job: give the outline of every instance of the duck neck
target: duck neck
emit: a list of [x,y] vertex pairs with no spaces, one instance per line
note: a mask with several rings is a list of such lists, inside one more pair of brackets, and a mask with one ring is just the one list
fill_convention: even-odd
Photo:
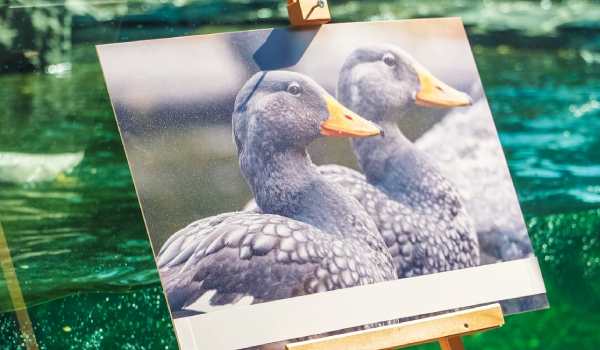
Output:
[[258,142],[255,146],[241,152],[240,157],[241,170],[251,189],[258,205],[264,213],[275,214],[295,219],[315,226],[327,233],[342,236],[352,236],[376,246],[384,244],[373,221],[355,199],[344,192],[343,188],[327,181],[321,176],[304,148],[281,148],[262,142]]
[[391,121],[384,121],[379,123],[384,131],[384,137],[376,137],[352,140],[352,145],[360,165],[369,182],[377,186],[393,198],[398,199],[407,196],[411,198],[418,193],[420,195],[425,194],[434,199],[439,188],[436,184],[442,178],[438,171],[425,155],[415,147],[413,143],[402,133],[397,124]]

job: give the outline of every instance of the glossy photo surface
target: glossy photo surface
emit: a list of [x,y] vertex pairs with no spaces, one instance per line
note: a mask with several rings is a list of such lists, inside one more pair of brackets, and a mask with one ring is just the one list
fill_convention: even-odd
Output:
[[[409,278],[534,257],[521,211],[461,20],[455,18],[439,19],[329,25],[317,29],[298,31],[279,29],[145,41],[98,46],[98,52],[159,269],[162,285],[174,318],[201,318],[214,311]],[[542,308],[548,304],[543,294],[511,301],[512,293],[501,299],[506,313]]]

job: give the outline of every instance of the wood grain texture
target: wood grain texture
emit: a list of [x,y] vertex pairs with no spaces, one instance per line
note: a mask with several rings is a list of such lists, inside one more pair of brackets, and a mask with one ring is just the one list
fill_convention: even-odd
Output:
[[439,339],[439,342],[441,350],[464,350],[464,347],[461,336],[454,336],[452,337],[446,337]]
[[477,332],[502,326],[504,322],[503,314],[499,303],[480,307],[407,322],[399,324],[306,341],[286,345],[286,350],[380,350],[411,346],[435,341],[439,341],[443,350],[463,350],[462,342],[459,337]]

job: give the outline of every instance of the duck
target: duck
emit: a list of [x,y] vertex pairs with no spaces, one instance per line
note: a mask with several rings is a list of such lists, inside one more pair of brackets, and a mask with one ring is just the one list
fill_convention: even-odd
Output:
[[364,46],[353,51],[343,64],[338,80],[337,93],[338,99],[349,108],[381,127],[385,136],[375,137],[370,140],[351,140],[352,147],[362,173],[337,165],[321,166],[320,171],[326,178],[343,186],[358,200],[375,221],[391,253],[400,277],[409,277],[476,266],[480,263],[479,242],[472,218],[466,209],[461,196],[453,183],[448,180],[435,161],[419,149],[403,134],[397,124],[400,119],[409,117],[415,105],[431,108],[448,108],[471,105],[472,101],[468,95],[451,87],[432,75],[429,71],[406,52],[397,46],[381,44]]
[[472,101],[468,95],[451,87],[432,75],[429,71],[406,52],[397,46],[381,44],[361,47],[353,51],[343,64],[338,80],[337,95],[341,103],[381,127],[384,135],[367,140],[351,140],[352,147],[362,173],[337,165],[320,166],[320,171],[326,178],[343,186],[359,201],[375,221],[394,259],[398,275],[402,277],[408,277],[476,266],[480,263],[478,237],[471,217],[467,211],[458,190],[428,155],[420,150],[406,137],[398,126],[398,121],[404,118],[415,118],[415,106],[431,108],[449,108],[470,105]]
[[244,85],[236,96],[232,118],[233,137],[237,148],[240,169],[262,213],[238,211],[220,214],[193,222],[175,233],[163,244],[157,256],[159,272],[173,316],[208,312],[233,305],[247,305],[338,289],[397,279],[392,258],[373,220],[356,199],[348,194],[338,184],[325,180],[311,160],[306,149],[311,142],[321,137],[371,137],[381,134],[381,128],[346,108],[309,77],[291,71],[265,71],[254,74]]
[[500,144],[487,101],[484,96],[480,84],[476,84],[471,95],[481,96],[469,109],[456,109],[444,116],[442,120],[415,140],[416,147],[426,153],[436,161],[449,179],[454,183],[462,197],[468,211],[473,216],[480,246],[481,263],[485,264],[524,258],[531,256],[533,252],[517,196],[502,148]]
[[[416,118],[414,106],[445,108],[471,105],[470,96],[447,85],[435,77],[423,66],[402,49],[394,45],[375,44],[357,48],[348,56],[343,64],[338,78],[337,95],[339,101],[358,114],[380,126],[383,131],[380,136],[362,140],[351,140],[352,147],[362,173],[350,168],[334,164],[319,166],[319,172],[329,181],[340,185],[361,203],[374,220],[393,258],[398,276],[402,278],[475,266],[480,263],[478,239],[472,218],[466,210],[462,199],[454,185],[427,154],[420,150],[402,133],[397,123],[404,118]],[[259,212],[260,208],[251,202],[244,209],[253,212]]]

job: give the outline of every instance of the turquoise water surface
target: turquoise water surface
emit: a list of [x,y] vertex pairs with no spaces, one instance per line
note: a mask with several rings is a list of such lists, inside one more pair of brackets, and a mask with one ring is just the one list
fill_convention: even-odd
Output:
[[[264,18],[251,17],[257,10],[231,2],[227,8],[239,11],[239,23],[192,23],[188,26],[157,24],[145,27],[123,25],[103,22],[96,41],[93,31],[83,26],[64,63],[26,72],[5,72],[0,78],[0,151],[50,155],[85,152],[80,165],[47,181],[32,183],[0,182],[0,217],[39,349],[173,349],[177,347],[129,172],[93,45],[97,42],[262,27],[283,22],[279,5],[269,2],[261,3]],[[357,20],[463,14],[474,49],[474,53],[525,215],[534,247],[544,273],[551,309],[509,317],[504,328],[467,338],[466,345],[472,349],[600,349],[600,135],[600,4],[591,2],[478,2],[469,7],[460,1],[422,2],[348,2],[333,6],[342,19]],[[5,279],[0,276],[0,350],[25,348]],[[176,19],[179,7],[170,7],[164,12]],[[159,4],[138,9],[139,13],[150,13]]]

